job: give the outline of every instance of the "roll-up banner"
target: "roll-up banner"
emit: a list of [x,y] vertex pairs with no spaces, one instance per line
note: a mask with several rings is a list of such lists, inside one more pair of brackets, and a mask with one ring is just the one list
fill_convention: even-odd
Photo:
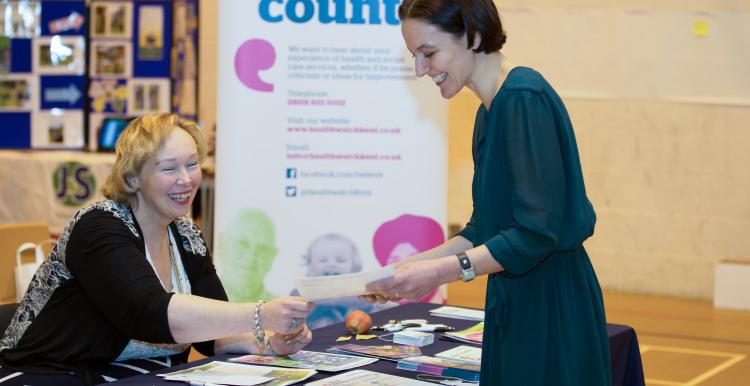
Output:
[[[216,153],[215,261],[231,301],[253,301],[297,293],[293,282],[296,277],[343,274],[374,269],[445,241],[447,150],[447,105],[431,80],[415,78],[413,58],[403,44],[397,12],[400,0],[223,0],[219,2],[218,95]],[[374,309],[355,298],[319,302],[309,320],[312,328],[341,320],[351,308]],[[426,296],[423,300],[444,302],[443,288]]]

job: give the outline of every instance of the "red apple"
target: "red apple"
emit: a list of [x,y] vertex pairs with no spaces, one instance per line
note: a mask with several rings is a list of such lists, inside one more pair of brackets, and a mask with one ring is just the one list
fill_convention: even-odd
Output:
[[364,333],[368,331],[372,324],[372,320],[369,314],[360,310],[356,310],[349,313],[346,319],[345,325],[347,329],[351,334],[355,335]]

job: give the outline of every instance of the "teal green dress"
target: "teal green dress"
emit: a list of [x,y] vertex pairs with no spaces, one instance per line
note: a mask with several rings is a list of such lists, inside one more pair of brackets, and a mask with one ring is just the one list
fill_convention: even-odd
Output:
[[593,234],[596,217],[592,206],[587,198],[573,128],[562,100],[541,75],[530,68],[518,67],[513,69],[493,100],[489,111],[482,105],[478,108],[473,137],[474,178],[472,192],[474,206],[471,220],[459,234],[477,246],[484,244],[506,271],[490,275],[487,288],[485,325],[480,384],[490,386],[512,385],[535,386],[557,385],[598,386],[611,384],[608,338],[601,289],[582,242]]

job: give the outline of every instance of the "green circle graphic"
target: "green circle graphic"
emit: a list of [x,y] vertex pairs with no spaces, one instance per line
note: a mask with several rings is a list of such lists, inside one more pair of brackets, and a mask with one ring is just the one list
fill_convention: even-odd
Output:
[[54,170],[52,178],[55,192],[57,200],[69,207],[78,207],[92,197],[96,190],[96,183],[95,178],[88,166],[75,161],[63,162]]

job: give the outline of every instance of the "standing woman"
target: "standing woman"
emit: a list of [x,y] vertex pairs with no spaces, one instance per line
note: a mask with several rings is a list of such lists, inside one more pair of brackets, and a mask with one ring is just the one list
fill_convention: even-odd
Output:
[[377,295],[365,296],[371,301],[383,301],[401,298],[416,300],[439,285],[462,279],[467,282],[477,274],[489,274],[486,298],[485,328],[480,382],[484,385],[609,385],[611,381],[607,330],[601,289],[582,242],[594,233],[595,213],[586,195],[574,132],[562,100],[542,76],[531,68],[513,66],[500,51],[506,39],[493,0],[405,0],[399,8],[403,36],[407,47],[414,56],[417,77],[430,76],[445,98],[451,98],[466,86],[482,100],[476,115],[472,148],[475,167],[472,191],[473,213],[465,228],[456,236],[441,245],[396,264],[396,278],[373,283],[368,288]]

